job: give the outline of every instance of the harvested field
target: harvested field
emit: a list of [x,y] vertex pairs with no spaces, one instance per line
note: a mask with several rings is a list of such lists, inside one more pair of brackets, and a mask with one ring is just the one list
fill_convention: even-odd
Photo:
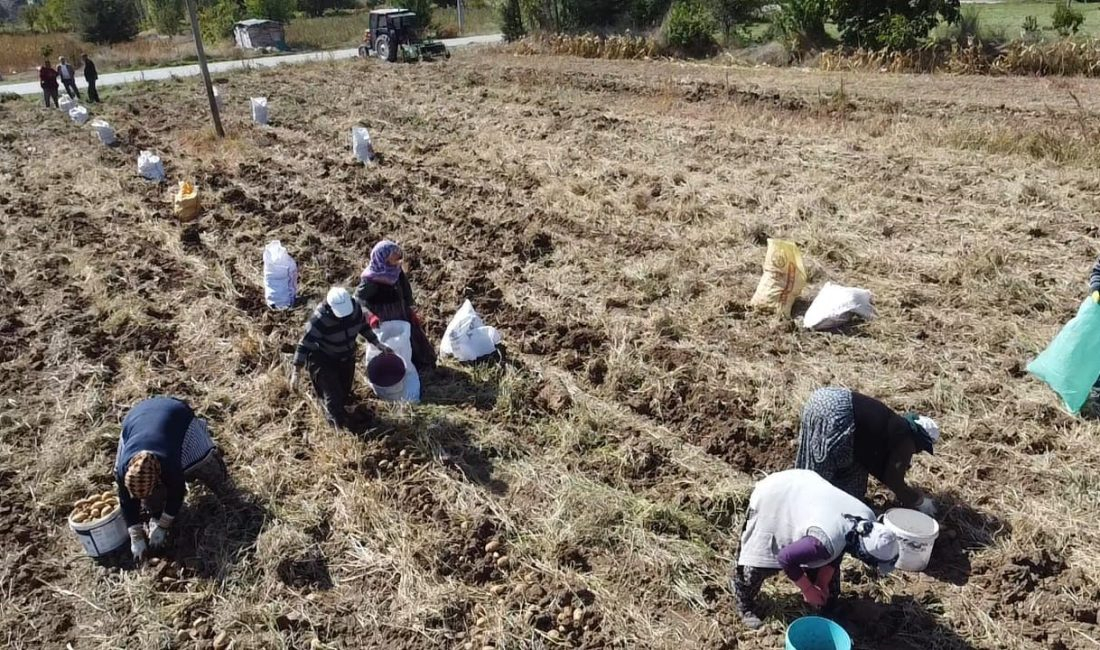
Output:
[[[861,648],[1092,648],[1098,644],[1100,478],[1097,424],[1063,415],[1051,393],[1021,370],[1077,308],[1100,241],[1097,139],[1100,84],[1092,81],[851,75],[636,62],[611,62],[467,52],[441,65],[395,66],[359,61],[235,74],[216,81],[226,99],[227,141],[210,136],[196,79],[129,87],[98,111],[119,130],[120,146],[104,149],[91,133],[28,101],[0,103],[0,532],[0,639],[9,648],[704,648],[781,648],[783,623],[804,611],[794,588],[770,581],[766,629],[750,634],[734,613],[725,579],[753,480],[793,462],[800,404],[819,385],[842,384],[936,417],[945,433],[936,456],[916,459],[913,477],[942,503],[944,532],[927,575],[896,573],[879,582],[847,563],[845,624]],[[505,367],[445,367],[425,382],[425,404],[412,408],[385,407],[361,398],[357,431],[336,433],[288,384],[289,353],[311,308],[330,284],[355,280],[373,243],[386,235],[403,242],[433,339],[466,296],[506,336],[509,360]],[[231,506],[193,489],[166,560],[134,571],[94,566],[64,526],[72,501],[109,488],[120,417],[149,393],[178,394],[208,418],[245,498]],[[809,266],[808,300],[826,280],[869,288],[880,317],[840,335],[814,333],[748,308],[770,235],[798,241]],[[260,286],[262,245],[281,238],[301,265],[306,301],[290,313],[266,310]],[[171,189],[137,179],[134,161],[142,148],[162,154],[170,179],[194,178],[209,209],[199,221],[181,226],[171,218]],[[366,169],[350,159],[348,130],[359,123],[370,127],[383,163]],[[268,96],[273,126],[261,129],[247,122],[247,97]]]

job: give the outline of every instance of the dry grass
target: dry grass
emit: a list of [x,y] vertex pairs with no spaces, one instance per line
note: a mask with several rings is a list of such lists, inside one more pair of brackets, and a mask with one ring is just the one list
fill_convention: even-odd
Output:
[[[227,75],[226,143],[209,137],[198,83],[185,81],[120,90],[102,114],[122,135],[119,148],[101,149],[92,134],[26,102],[0,104],[3,246],[0,250],[0,391],[7,399],[0,417],[0,635],[10,647],[205,647],[222,630],[241,648],[309,647],[313,639],[333,648],[556,647],[548,632],[581,608],[573,648],[778,648],[783,622],[803,612],[789,584],[769,582],[766,630],[750,635],[737,623],[724,582],[753,480],[791,464],[800,404],[819,385],[843,384],[937,417],[946,434],[936,456],[917,459],[913,479],[941,500],[945,529],[929,576],[898,574],[879,582],[846,564],[846,593],[860,605],[847,625],[860,646],[922,649],[1091,647],[1100,582],[1095,424],[1061,414],[1051,393],[1020,370],[1076,308],[1095,254],[1096,160],[1084,154],[1100,99],[1096,82],[812,73],[649,62],[609,62],[485,53],[412,68],[357,61]],[[323,289],[355,278],[373,242],[387,235],[405,242],[433,338],[466,295],[506,335],[512,361],[505,367],[447,368],[425,383],[425,404],[411,408],[380,406],[371,431],[335,432],[286,384],[287,350]],[[225,505],[197,489],[173,540],[174,565],[113,572],[90,564],[61,524],[72,499],[108,486],[118,421],[132,403],[153,391],[182,395],[210,419],[245,498]],[[812,273],[805,299],[827,280],[866,287],[875,293],[879,318],[845,336],[812,333],[747,309],[769,235],[798,241]],[[278,236],[301,263],[306,302],[287,314],[264,309],[259,281],[262,246]],[[209,210],[198,223],[181,227],[170,216],[170,190],[136,179],[133,159],[145,147],[162,154],[171,179],[196,179]],[[371,131],[385,164],[368,168],[351,163],[346,130],[362,121]],[[271,128],[249,125],[245,97],[272,97]],[[1029,133],[1048,133],[1051,146],[1008,147]],[[331,84],[333,78],[371,77],[370,85]]]
[[561,55],[618,60],[625,59],[649,59],[661,55],[664,49],[654,40],[644,36],[616,35],[608,37],[588,34],[582,35],[551,34],[527,37],[507,49],[516,53],[527,55]]
[[930,72],[943,71],[961,74],[1045,76],[1049,75],[1094,77],[1100,74],[1100,42],[1094,39],[1080,40],[1061,39],[1056,41],[1033,43],[1013,41],[1001,48],[980,44],[964,47],[945,48],[933,46],[910,51],[836,50],[823,53],[818,63],[823,70],[833,71],[876,70],[893,73],[906,72]]

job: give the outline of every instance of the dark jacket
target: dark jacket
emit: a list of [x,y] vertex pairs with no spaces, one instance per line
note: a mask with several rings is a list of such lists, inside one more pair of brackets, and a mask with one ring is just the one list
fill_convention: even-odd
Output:
[[854,454],[856,461],[894,493],[904,506],[913,506],[921,499],[920,493],[908,486],[905,479],[912,457],[918,450],[914,432],[908,421],[880,401],[853,391],[852,396],[853,415],[855,422],[855,437]]
[[131,409],[122,423],[122,430],[115,470],[120,505],[128,527],[140,523],[140,501],[129,494],[124,482],[125,473],[131,459],[140,452],[147,451],[158,457],[161,469],[160,479],[166,490],[164,513],[173,516],[178,515],[186,493],[186,487],[181,462],[184,437],[194,417],[194,412],[188,404],[180,400],[167,397],[155,397],[144,400]]
[[94,63],[91,59],[87,59],[84,63],[83,71],[85,80],[88,82],[96,81],[98,79],[98,75],[96,67]]
[[357,288],[355,295],[359,302],[371,313],[388,313],[386,308],[398,303],[406,310],[415,308],[416,304],[413,295],[410,282],[405,272],[402,271],[397,282],[393,285],[375,282],[363,278]]
[[56,70],[49,66],[43,66],[39,68],[40,86],[44,89],[58,89],[58,74]]
[[66,72],[68,75],[68,80],[75,81],[76,77],[76,69],[70,64],[66,63],[64,64],[60,64],[57,68],[58,75],[62,80],[66,80]]
[[313,356],[319,355],[330,360],[341,360],[355,355],[357,350],[357,336],[362,335],[369,343],[378,344],[378,339],[368,325],[363,311],[358,301],[353,299],[354,311],[346,318],[338,318],[326,303],[321,303],[312,314],[306,326],[305,332],[297,347],[293,365],[302,366]]

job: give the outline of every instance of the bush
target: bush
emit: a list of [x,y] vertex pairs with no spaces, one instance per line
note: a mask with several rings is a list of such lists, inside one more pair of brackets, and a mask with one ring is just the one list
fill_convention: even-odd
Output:
[[668,46],[688,56],[704,56],[714,52],[717,46],[714,35],[718,28],[716,21],[707,8],[700,4],[689,0],[679,0],[671,6],[662,26],[662,34]]
[[421,32],[430,29],[433,25],[434,6],[432,0],[406,0],[398,4],[402,7],[414,12],[417,16],[417,23],[418,27]]
[[874,3],[863,0],[832,0],[831,13],[845,44],[869,48],[910,48],[925,38],[942,20],[952,25],[959,19],[959,0],[882,0]]
[[182,32],[182,23],[185,18],[186,13],[183,0],[145,0],[145,8],[146,20],[150,26],[162,35],[175,35]]
[[1066,5],[1058,4],[1055,8],[1052,14],[1052,26],[1062,37],[1077,33],[1084,21],[1084,17],[1082,13]]
[[72,17],[73,25],[83,40],[98,43],[117,43],[131,40],[138,34],[140,14],[135,0],[72,0]]
[[1038,21],[1036,17],[1031,15],[1025,17],[1021,27],[1022,34],[1029,35],[1038,33],[1040,29]]
[[637,28],[645,29],[653,26],[659,23],[667,13],[671,5],[671,0],[634,0],[630,3],[629,18],[632,24]]
[[41,33],[56,33],[70,30],[72,26],[71,21],[72,7],[69,0],[47,0],[41,5],[29,5],[23,10],[22,19],[27,26],[33,31]]
[[297,0],[245,0],[245,9],[249,17],[254,18],[258,18],[276,21],[284,24],[289,22],[297,8]]
[[792,50],[801,51],[820,48],[830,44],[831,40],[826,31],[825,24],[830,15],[828,0],[783,0],[779,13],[774,16],[773,28]]
[[721,27],[727,46],[733,34],[739,26],[746,25],[753,21],[754,16],[762,4],[759,0],[707,0],[713,16]]
[[339,10],[352,8],[356,6],[355,0],[298,0],[297,4],[299,10],[309,16],[315,17],[325,15],[330,15],[335,13]]
[[200,29],[203,40],[209,43],[219,42],[232,34],[235,23],[243,18],[243,14],[236,0],[218,0],[217,2],[202,9],[199,16]]
[[519,0],[504,0],[500,7],[500,19],[501,31],[506,41],[512,42],[523,38],[526,34],[522,18],[521,8]]

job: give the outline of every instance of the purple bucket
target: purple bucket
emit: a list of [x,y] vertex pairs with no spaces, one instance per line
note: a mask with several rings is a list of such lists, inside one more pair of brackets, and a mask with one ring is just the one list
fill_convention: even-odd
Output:
[[404,397],[406,368],[404,360],[398,354],[386,353],[374,357],[367,363],[367,377],[373,391],[381,398],[392,401],[399,400]]

